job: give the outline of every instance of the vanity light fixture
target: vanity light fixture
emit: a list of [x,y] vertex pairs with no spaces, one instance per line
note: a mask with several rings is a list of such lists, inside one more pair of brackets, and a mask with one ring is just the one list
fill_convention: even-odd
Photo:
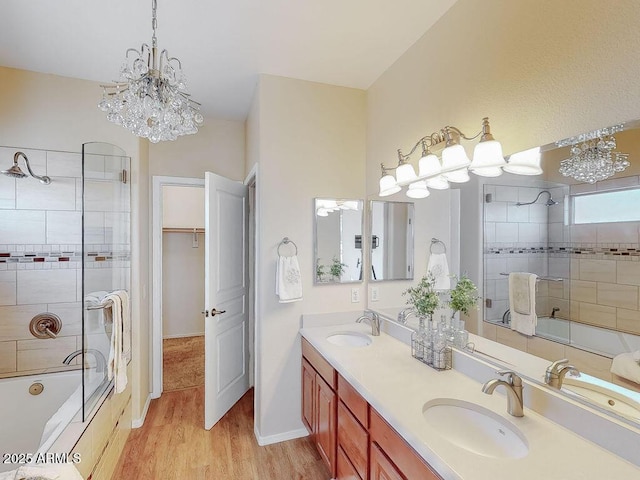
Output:
[[579,181],[592,184],[610,177],[625,170],[630,164],[628,160],[629,154],[613,151],[617,146],[616,140],[613,134],[623,130],[623,124],[597,130],[559,141],[557,145],[561,147],[570,146],[570,157],[561,161],[559,170],[562,175],[574,178]]
[[[468,171],[480,176],[493,177],[501,175],[503,170],[508,171],[509,164],[505,161],[500,143],[494,139],[490,131],[489,118],[485,117],[482,122],[482,130],[473,137],[467,137],[459,128],[447,126],[438,131],[420,138],[410,151],[405,155],[398,149],[398,165],[394,167],[387,167],[382,163],[382,176],[380,180],[379,196],[389,196],[400,191],[401,187],[408,186],[406,195],[411,198],[426,198],[429,194],[429,189],[448,189],[450,183],[463,183],[470,180]],[[480,141],[475,147],[472,162],[468,157],[461,143],[461,139],[472,140],[480,136]],[[420,146],[422,150],[422,155],[419,161],[419,171],[417,175],[409,160]],[[431,150],[442,149],[441,161]],[[395,177],[390,173],[393,169],[396,173]],[[511,173],[518,173],[515,168]]]
[[200,104],[191,99],[187,91],[181,63],[176,57],[170,57],[167,50],[163,50],[158,54],[156,33],[157,25],[157,0],[152,0],[152,28],[153,32],[151,47],[146,43],[138,50],[131,48],[127,50],[125,62],[121,69],[119,82],[109,85],[102,85],[103,97],[97,108],[107,113],[108,120],[125,128],[137,136],[147,138],[153,143],[169,140],[175,140],[178,136],[197,133],[198,129],[203,123],[203,117],[199,110]]

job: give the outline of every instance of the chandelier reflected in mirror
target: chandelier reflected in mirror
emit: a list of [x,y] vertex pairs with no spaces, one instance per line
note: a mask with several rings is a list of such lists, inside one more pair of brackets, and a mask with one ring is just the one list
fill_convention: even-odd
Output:
[[562,140],[556,143],[560,147],[570,146],[570,157],[560,162],[559,172],[566,177],[570,177],[582,182],[593,183],[606,179],[624,170],[630,165],[628,153],[614,152],[617,144],[614,134],[623,130],[623,124],[605,128]]
[[153,32],[151,47],[146,43],[138,50],[131,48],[127,50],[125,62],[122,66],[119,81],[110,85],[102,85],[103,97],[98,105],[99,109],[107,113],[108,120],[125,128],[137,136],[147,138],[153,143],[175,139],[180,136],[188,134],[195,134],[203,123],[203,117],[199,110],[200,104],[191,99],[186,90],[186,85],[181,63],[176,57],[170,57],[167,50],[162,50],[158,56],[156,32],[157,26],[157,0],[152,0],[152,28]]

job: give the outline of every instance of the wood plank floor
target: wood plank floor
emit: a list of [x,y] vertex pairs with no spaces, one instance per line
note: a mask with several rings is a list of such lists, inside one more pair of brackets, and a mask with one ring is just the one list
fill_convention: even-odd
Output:
[[204,336],[189,337],[166,339],[163,340],[163,391],[165,392],[204,385],[204,367],[205,363],[204,352]]
[[253,427],[253,388],[209,431],[204,429],[204,387],[167,392],[159,399],[152,401],[144,425],[132,432],[111,480],[323,480],[328,480],[330,475],[311,441],[308,437],[262,447],[256,443]]

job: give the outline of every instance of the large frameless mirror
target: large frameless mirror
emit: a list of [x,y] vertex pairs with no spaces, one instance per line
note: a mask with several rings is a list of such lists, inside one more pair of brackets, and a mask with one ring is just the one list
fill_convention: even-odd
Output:
[[395,280],[412,280],[414,276],[413,270],[414,254],[414,204],[409,202],[370,201],[370,240],[369,244],[371,264],[370,281]]
[[[639,288],[640,284],[639,239],[640,218],[637,207],[640,190],[640,133],[638,121],[589,132],[533,150],[540,158],[544,174],[530,178],[505,175],[485,182],[483,192],[484,336],[551,362],[565,358],[581,372],[580,376],[566,375],[560,391],[636,423],[640,422],[640,364],[634,355],[640,355],[640,325]],[[527,337],[513,330],[509,298],[509,273],[527,272],[537,275],[535,306],[537,321],[534,336]],[[533,377],[542,378],[545,372],[538,372]]]
[[315,233],[314,240],[314,284],[350,283],[362,281],[363,275],[362,235],[363,225],[363,201],[350,199],[316,198],[314,202]]

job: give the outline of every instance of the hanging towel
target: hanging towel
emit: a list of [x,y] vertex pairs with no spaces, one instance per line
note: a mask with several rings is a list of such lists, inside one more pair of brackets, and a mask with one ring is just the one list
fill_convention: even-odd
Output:
[[124,290],[117,290],[105,296],[103,302],[110,302],[110,308],[106,308],[107,321],[111,317],[112,324],[111,343],[108,364],[108,377],[110,380],[115,377],[115,393],[120,393],[125,390],[128,381],[126,372],[127,368],[127,362],[131,355],[131,328],[129,312],[129,298],[128,293]]
[[434,288],[437,290],[449,290],[451,287],[447,258],[445,253],[431,253],[429,257],[427,269],[428,273],[432,274],[435,280]]
[[521,272],[514,272],[509,274],[509,303],[511,319],[511,329],[526,335],[531,336],[535,335],[535,328],[537,324],[536,305],[536,288],[537,274]]
[[610,371],[614,374],[636,383],[640,385],[640,366],[635,358],[635,353],[623,353],[614,357]]
[[7,477],[10,478],[15,478],[15,480],[82,480],[83,477],[72,463],[63,463],[59,464],[36,464],[24,465],[17,469],[14,477]]
[[279,298],[279,303],[290,303],[302,300],[302,283],[298,259],[296,255],[292,256],[279,256],[276,271],[276,294]]

